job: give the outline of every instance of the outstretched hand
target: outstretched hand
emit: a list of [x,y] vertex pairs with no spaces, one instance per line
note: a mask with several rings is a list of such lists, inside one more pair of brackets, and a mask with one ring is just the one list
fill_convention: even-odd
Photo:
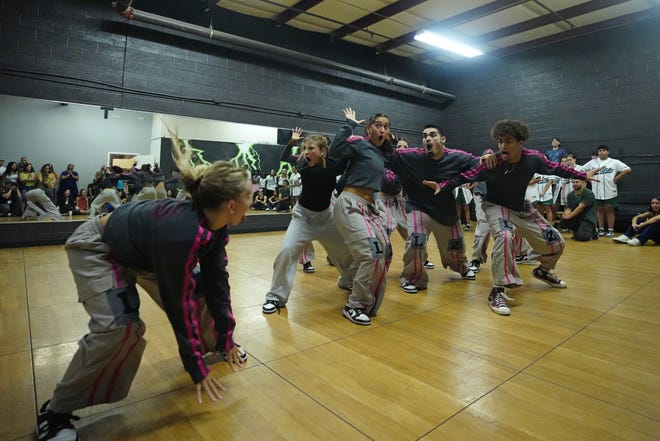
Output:
[[422,183],[427,186],[433,189],[434,190],[434,194],[436,195],[442,191],[442,189],[438,183],[434,181],[424,180],[423,179]]
[[198,403],[202,404],[202,389],[208,395],[211,401],[221,400],[222,396],[219,391],[225,391],[225,387],[222,384],[212,377],[210,373],[206,378],[196,385],[196,391],[197,399]]
[[586,180],[590,182],[600,182],[598,179],[594,178],[594,175],[596,175],[598,171],[602,170],[605,166],[601,166],[601,167],[594,169],[590,170],[587,172],[586,173]]
[[290,141],[293,142],[295,142],[302,138],[303,129],[298,127],[297,127],[293,129],[292,128],[292,133]]
[[345,118],[354,122],[359,125],[361,125],[365,123],[365,121],[363,120],[357,120],[355,110],[349,107],[343,109],[343,111]]

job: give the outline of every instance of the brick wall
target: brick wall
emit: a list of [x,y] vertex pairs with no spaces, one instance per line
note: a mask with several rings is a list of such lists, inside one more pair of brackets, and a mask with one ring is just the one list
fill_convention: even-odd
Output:
[[629,26],[606,31],[524,52],[497,60],[472,61],[444,71],[445,88],[457,96],[457,101],[448,108],[442,122],[454,144],[477,152],[481,146],[494,146],[487,133],[495,121],[505,118],[523,119],[530,125],[532,134],[526,145],[543,151],[548,150],[552,136],[560,137],[563,147],[577,155],[579,164],[585,162],[599,144],[610,146],[610,156],[624,161],[633,168],[633,173],[622,181],[621,190],[646,190],[659,194],[660,151],[660,19],[653,19]]

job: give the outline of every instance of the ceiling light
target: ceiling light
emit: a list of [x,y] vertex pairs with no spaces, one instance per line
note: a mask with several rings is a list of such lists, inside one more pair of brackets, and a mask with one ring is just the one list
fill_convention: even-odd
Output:
[[471,58],[479,55],[483,55],[483,52],[459,42],[428,31],[423,31],[415,35],[414,39],[451,52],[467,57]]

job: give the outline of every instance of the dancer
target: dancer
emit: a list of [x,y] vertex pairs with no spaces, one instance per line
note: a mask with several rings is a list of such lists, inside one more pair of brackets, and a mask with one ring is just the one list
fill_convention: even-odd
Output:
[[346,166],[343,162],[336,163],[327,161],[328,145],[325,136],[313,134],[304,138],[301,155],[291,155],[291,143],[284,149],[281,160],[297,164],[302,183],[302,190],[298,202],[294,207],[292,217],[284,237],[281,248],[273,264],[273,275],[271,287],[266,296],[262,309],[265,314],[270,314],[285,307],[291,291],[295,274],[297,261],[303,250],[312,240],[317,240],[323,245],[339,272],[338,286],[345,289],[350,289],[352,284],[352,258],[334,222],[330,203],[331,195],[335,187],[336,176],[341,174]]
[[28,217],[37,217],[39,221],[49,217],[54,220],[59,221],[64,220],[60,212],[50,198],[44,191],[43,189],[35,188],[26,193],[25,200],[26,198],[26,207],[23,213],[23,221]]
[[[380,190],[381,181],[385,170],[384,165],[385,157],[391,153],[390,134],[390,120],[386,115],[379,113],[372,115],[367,122],[356,120],[356,112],[349,107],[343,110],[346,121],[334,139],[330,151],[330,156],[335,159],[348,159],[350,163],[343,176],[345,184],[337,199],[333,212],[337,227],[341,233],[353,259],[358,265],[353,281],[353,287],[343,311],[343,316],[353,323],[360,325],[371,325],[370,317],[376,314],[382,302],[386,284],[386,276],[392,256],[390,243],[374,203],[374,193]],[[361,124],[365,124],[367,137],[352,136],[354,128]]]
[[[67,241],[65,247],[80,301],[90,316],[90,332],[79,341],[79,347],[62,379],[58,383],[51,399],[44,403],[38,415],[37,435],[39,440],[78,440],[77,433],[71,421],[77,419],[71,412],[92,405],[115,402],[127,396],[147,342],[142,338],[146,328],[139,315],[140,300],[135,284],[139,283],[166,312],[177,340],[181,360],[196,386],[197,401],[202,402],[202,390],[213,401],[220,399],[223,387],[213,376],[202,355],[208,350],[224,352],[232,369],[243,364],[245,355],[232,339],[235,322],[231,309],[230,290],[228,282],[226,244],[229,240],[227,225],[240,223],[251,201],[251,186],[244,169],[219,161],[207,166],[190,166],[190,150],[181,151],[177,138],[173,134],[173,157],[182,174],[182,181],[192,198],[192,202],[167,199],[122,205],[107,216],[94,218],[81,225]],[[196,280],[194,274],[199,263],[203,296],[195,298]],[[204,326],[214,323],[214,332],[205,332]]]
[[472,280],[476,278],[475,273],[468,268],[463,233],[453,192],[446,192],[436,195],[422,183],[426,180],[441,181],[452,177],[457,173],[471,169],[479,163],[479,158],[462,151],[445,148],[446,138],[442,129],[436,125],[430,124],[423,129],[422,137],[423,149],[401,149],[392,154],[387,164],[399,177],[402,186],[407,195],[406,209],[408,220],[407,226],[408,234],[404,256],[404,266],[400,278],[401,287],[404,292],[412,294],[427,288],[429,277],[422,263],[426,260],[428,236],[432,231],[435,236],[443,267],[451,269],[460,274],[463,279]]
[[560,234],[524,197],[527,186],[535,173],[565,177],[573,177],[594,181],[593,177],[601,168],[591,170],[586,174],[547,160],[541,153],[523,148],[523,142],[529,138],[529,129],[522,121],[506,119],[498,122],[491,128],[491,137],[498,142],[497,166],[489,171],[485,165],[479,165],[474,168],[440,184],[429,181],[424,182],[438,191],[448,191],[463,183],[483,180],[487,181],[487,195],[482,203],[494,240],[491,265],[493,285],[488,297],[488,304],[495,313],[502,315],[510,315],[510,309],[505,301],[510,299],[505,292],[505,288],[514,288],[522,286],[523,282],[514,259],[516,249],[521,249],[520,237],[528,240],[532,248],[538,255],[539,266],[533,270],[533,276],[555,288],[566,288],[566,284],[552,272],[564,249],[565,242]]

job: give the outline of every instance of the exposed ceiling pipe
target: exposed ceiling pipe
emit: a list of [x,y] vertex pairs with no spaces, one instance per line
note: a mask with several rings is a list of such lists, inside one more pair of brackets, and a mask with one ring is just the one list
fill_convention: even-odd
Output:
[[[214,39],[259,52],[259,55],[275,60],[281,63],[293,64],[300,69],[300,63],[308,63],[314,66],[328,68],[381,82],[419,93],[415,94],[404,91],[395,91],[411,96],[445,104],[456,100],[456,96],[439,90],[428,88],[424,86],[343,64],[288,49],[253,40],[208,28],[135,9],[133,19],[163,27]],[[382,85],[375,85],[391,92],[393,90]],[[331,75],[334,73],[325,71],[323,72]]]

